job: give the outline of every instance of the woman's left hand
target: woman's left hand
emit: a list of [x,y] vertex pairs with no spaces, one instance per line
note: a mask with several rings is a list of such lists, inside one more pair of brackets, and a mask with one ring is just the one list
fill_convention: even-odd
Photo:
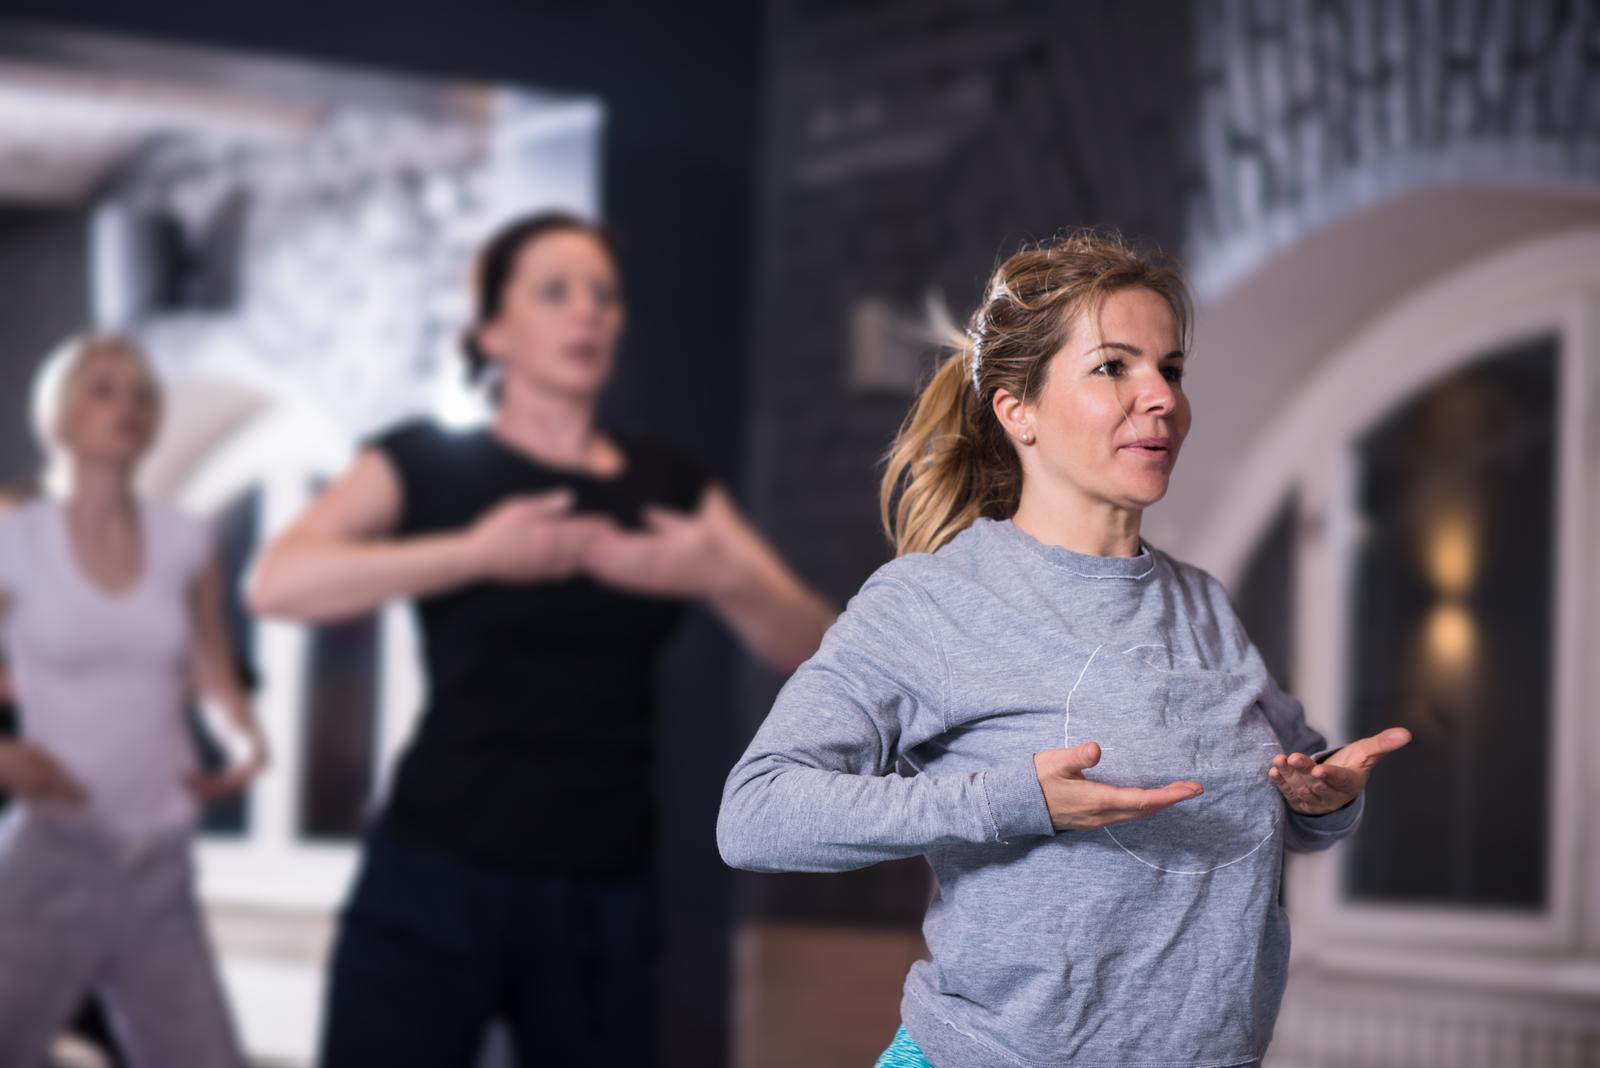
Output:
[[1370,772],[1380,759],[1409,743],[1413,738],[1409,730],[1396,727],[1354,742],[1331,754],[1320,764],[1304,753],[1274,755],[1268,775],[1293,811],[1307,815],[1323,815],[1343,807],[1355,799],[1364,789]]
[[580,561],[580,570],[605,585],[650,596],[696,600],[705,603],[752,653],[766,665],[787,675],[815,653],[835,614],[829,605],[801,582],[747,520],[720,486],[711,484],[693,514],[652,507],[643,509],[644,531],[604,530],[587,543]]
[[685,514],[647,505],[642,512],[645,531],[605,530],[593,538],[582,554],[580,568],[604,584],[637,593],[662,597],[695,598],[708,596],[725,562],[718,559],[715,536],[702,515]]

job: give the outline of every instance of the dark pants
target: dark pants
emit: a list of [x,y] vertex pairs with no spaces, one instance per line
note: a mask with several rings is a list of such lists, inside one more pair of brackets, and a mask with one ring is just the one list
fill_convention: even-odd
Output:
[[499,1018],[507,1022],[521,1066],[654,1065],[655,894],[647,876],[614,878],[517,871],[476,864],[403,839],[380,827],[370,835],[355,895],[344,912],[334,956],[321,1060],[322,1068],[471,1068],[489,1022]]

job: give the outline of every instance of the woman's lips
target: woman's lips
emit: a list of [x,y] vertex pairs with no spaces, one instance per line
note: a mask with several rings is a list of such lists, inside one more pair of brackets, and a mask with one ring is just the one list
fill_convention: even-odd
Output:
[[1151,438],[1129,443],[1121,447],[1121,450],[1131,452],[1137,455],[1153,458],[1166,458],[1170,453],[1170,439],[1162,438]]

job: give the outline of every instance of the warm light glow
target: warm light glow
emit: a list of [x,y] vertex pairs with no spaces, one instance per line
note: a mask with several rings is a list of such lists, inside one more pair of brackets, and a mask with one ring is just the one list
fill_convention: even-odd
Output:
[[1476,565],[1476,532],[1469,514],[1465,509],[1453,509],[1443,513],[1430,525],[1426,542],[1427,570],[1438,591],[1447,596],[1460,596],[1468,590],[1475,575]]
[[1444,602],[1434,608],[1427,619],[1425,633],[1426,650],[1430,667],[1439,672],[1454,673],[1465,669],[1471,660],[1476,638],[1475,624],[1466,608],[1458,602]]

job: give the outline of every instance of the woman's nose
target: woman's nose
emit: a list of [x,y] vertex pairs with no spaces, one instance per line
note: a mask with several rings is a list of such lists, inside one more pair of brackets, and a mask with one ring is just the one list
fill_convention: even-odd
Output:
[[1137,375],[1133,380],[1136,391],[1130,406],[1133,411],[1154,412],[1170,411],[1175,403],[1175,391],[1171,382],[1158,370],[1149,374]]

